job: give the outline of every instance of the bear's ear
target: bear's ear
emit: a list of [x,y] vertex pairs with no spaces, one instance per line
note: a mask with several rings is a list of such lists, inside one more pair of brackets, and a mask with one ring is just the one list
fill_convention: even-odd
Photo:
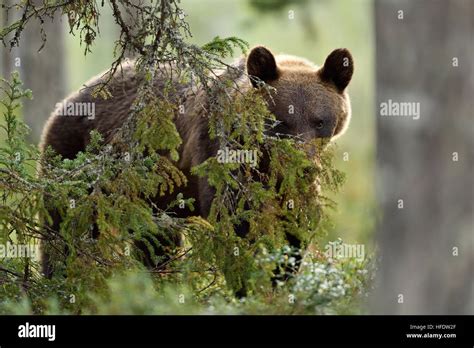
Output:
[[247,59],[247,71],[253,86],[257,88],[259,80],[266,82],[278,79],[278,71],[275,59],[273,55],[269,50],[262,46],[259,46],[252,49]]
[[320,76],[323,81],[335,83],[334,84],[338,89],[341,93],[347,86],[351,80],[354,68],[353,65],[353,59],[351,54],[348,50],[344,48],[340,48],[335,50],[327,57],[323,67],[320,71]]

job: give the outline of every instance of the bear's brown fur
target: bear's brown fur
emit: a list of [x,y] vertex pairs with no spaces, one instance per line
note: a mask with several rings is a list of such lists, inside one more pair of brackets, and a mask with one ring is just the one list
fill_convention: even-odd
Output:
[[[285,55],[274,56],[267,48],[259,46],[251,50],[250,54],[238,61],[237,66],[248,73],[242,73],[235,77],[235,81],[241,91],[245,92],[259,85],[260,80],[275,88],[273,96],[268,101],[268,108],[281,123],[271,131],[278,133],[295,135],[305,142],[316,138],[333,138],[343,133],[349,122],[351,110],[346,88],[351,79],[353,71],[353,61],[348,49],[337,49],[330,54],[321,69],[306,59]],[[62,103],[95,103],[95,117],[75,116],[60,116],[57,110],[52,114],[44,128],[40,145],[42,151],[49,146],[65,158],[74,158],[78,152],[84,150],[90,139],[91,130],[96,129],[102,134],[106,142],[110,141],[115,131],[122,126],[136,97],[141,78],[136,74],[133,62],[123,63],[122,68],[110,82],[108,87],[113,97],[109,99],[94,98],[91,94],[93,87],[107,78],[107,74],[96,77],[87,82],[84,88],[66,98]],[[194,86],[180,85],[177,81],[173,81],[177,91],[172,97],[178,103],[184,106],[184,114],[176,115],[175,122],[183,142],[179,149],[180,157],[177,166],[188,178],[188,184],[181,192],[187,197],[195,198],[198,211],[205,218],[208,214],[214,193],[207,183],[206,179],[200,179],[190,174],[190,169],[217,153],[217,145],[209,139],[206,112],[206,96],[203,90],[191,92]],[[157,77],[156,88],[158,94],[165,88],[165,78]],[[180,210],[180,216],[186,216],[190,211]],[[60,221],[55,221],[53,228],[58,230]],[[160,201],[161,205],[169,199],[164,198]]]

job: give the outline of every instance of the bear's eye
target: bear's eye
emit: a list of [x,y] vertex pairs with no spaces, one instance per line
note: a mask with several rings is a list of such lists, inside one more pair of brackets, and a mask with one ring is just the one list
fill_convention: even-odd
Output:
[[319,119],[316,123],[316,128],[318,129],[322,129],[324,125],[324,121],[320,120]]

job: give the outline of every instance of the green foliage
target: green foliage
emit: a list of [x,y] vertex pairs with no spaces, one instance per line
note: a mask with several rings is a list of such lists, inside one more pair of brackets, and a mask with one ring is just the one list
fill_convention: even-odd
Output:
[[222,39],[217,35],[212,41],[202,46],[203,50],[208,52],[222,57],[233,56],[235,47],[240,48],[240,50],[244,52],[248,47],[248,43],[240,38],[234,37],[230,37]]
[[[331,149],[325,143],[302,144],[295,139],[269,136],[267,130],[277,121],[267,109],[263,96],[271,91],[265,87],[243,93],[235,89],[232,78],[215,78],[213,68],[226,66],[220,61],[234,53],[235,48],[243,50],[248,46],[238,38],[216,39],[201,48],[184,42],[189,30],[175,2],[161,1],[159,6],[144,9],[140,15],[148,17],[147,34],[137,27],[138,34],[124,26],[115,2],[111,1],[115,19],[123,31],[118,46],[135,48],[140,55],[137,60],[137,73],[145,77],[125,124],[106,142],[98,132],[92,132],[88,148],[73,159],[63,159],[48,148],[43,156],[25,140],[28,128],[14,115],[20,99],[31,94],[22,90],[17,74],[2,87],[6,140],[0,151],[0,183],[2,202],[0,209],[0,243],[35,247],[40,240],[51,256],[54,272],[52,279],[42,277],[39,257],[3,258],[0,265],[0,312],[48,314],[52,313],[145,314],[180,313],[325,313],[343,311],[366,291],[366,281],[361,272],[366,265],[352,260],[329,260],[317,250],[317,239],[329,221],[327,209],[336,205],[325,193],[338,191],[345,176],[333,167]],[[180,194],[163,210],[152,203],[158,197],[175,194],[176,189],[186,184],[187,178],[176,166],[182,141],[175,125],[176,102],[172,97],[174,90],[173,80],[193,82],[209,99],[209,136],[223,149],[255,151],[262,162],[268,161],[268,168],[263,169],[251,163],[222,163],[215,155],[193,169],[193,173],[206,179],[216,192],[208,219],[197,216],[179,218],[170,213],[170,209],[183,202],[193,210],[193,200]],[[97,2],[68,4],[61,9],[69,15],[70,23],[84,33],[87,46],[93,41],[98,20]],[[296,269],[294,251],[286,247],[288,234],[301,241],[303,250],[310,247],[297,274],[275,288],[272,283],[277,271],[285,277],[289,266]],[[162,94],[157,93],[154,82],[157,76],[169,76],[161,63],[171,61],[175,63],[174,76]],[[236,234],[236,225],[249,223],[250,233],[243,238]],[[58,232],[50,227],[56,213],[63,219]],[[156,267],[147,271],[141,261],[147,258],[148,253]],[[96,90],[97,95],[110,97],[106,82]],[[238,301],[235,292],[246,289],[247,299]],[[155,252],[157,248],[164,248],[169,255],[168,260]],[[316,158],[310,159],[307,154],[308,147],[317,149]],[[147,254],[134,246],[140,242],[147,250]],[[39,176],[30,169],[39,166]],[[114,63],[111,76],[119,66]],[[183,243],[165,243],[182,239]],[[293,303],[289,297],[300,299]]]
[[[297,314],[301,315],[316,314],[353,314],[360,313],[360,306],[367,296],[370,285],[366,282],[371,279],[367,269],[371,261],[358,261],[354,259],[329,259],[311,256],[304,260],[301,272],[288,282],[280,283],[275,291],[260,291],[244,299],[238,300],[229,295],[224,288],[216,286],[207,288],[200,292],[195,291],[186,284],[160,283],[149,273],[139,269],[131,269],[126,272],[117,272],[108,279],[103,287],[91,289],[86,289],[85,293],[89,304],[83,308],[83,314],[129,314],[133,315],[180,314],[208,315],[213,314],[251,314],[255,315],[270,314]],[[261,275],[271,271],[275,264],[284,265],[292,262],[298,252],[285,247],[272,254],[264,252],[258,260],[259,271],[254,274],[254,283],[263,285]],[[24,295],[16,299],[10,298],[0,303],[0,312],[15,314],[32,314],[37,313],[32,304],[32,300]],[[61,305],[61,297],[50,292],[50,297],[44,301],[43,314],[71,314],[71,310]]]

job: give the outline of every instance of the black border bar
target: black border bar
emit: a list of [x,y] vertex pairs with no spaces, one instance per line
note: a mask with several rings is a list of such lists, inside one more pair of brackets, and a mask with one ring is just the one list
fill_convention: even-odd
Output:
[[[320,345],[337,345],[384,344],[395,345],[406,344],[416,346],[460,346],[473,347],[474,339],[474,316],[290,316],[210,316],[0,316],[0,347],[5,348],[17,346],[37,346],[95,345],[134,346],[171,344],[192,345],[221,345],[236,344],[240,346],[255,345],[285,345],[291,347],[301,344]],[[19,327],[27,323],[31,325],[55,325],[55,340],[51,342],[46,338],[19,338]],[[420,334],[428,336],[421,338],[408,338],[406,334]],[[448,334],[452,337],[433,338],[439,334]]]

